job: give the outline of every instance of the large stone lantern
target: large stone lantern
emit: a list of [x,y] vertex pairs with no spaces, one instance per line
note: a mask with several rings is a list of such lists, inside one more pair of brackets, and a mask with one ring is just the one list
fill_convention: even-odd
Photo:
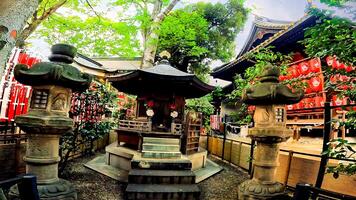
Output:
[[257,147],[254,155],[254,171],[253,178],[244,182],[239,185],[239,199],[280,199],[284,195],[285,189],[283,185],[275,180],[276,169],[279,163],[278,161],[279,153],[279,144],[287,139],[292,135],[292,130],[286,129],[286,114],[285,105],[299,102],[303,96],[303,92],[301,91],[294,92],[286,86],[280,83],[278,79],[279,75],[279,69],[268,64],[265,69],[260,78],[260,82],[243,92],[242,101],[247,104],[255,105],[256,109],[253,118],[255,126],[249,130],[248,135],[257,142]]
[[72,92],[77,91],[84,90],[89,87],[91,80],[90,76],[82,73],[71,65],[76,52],[75,48],[69,45],[62,44],[58,44],[51,47],[52,54],[48,59],[52,62],[41,62],[36,64],[30,69],[25,65],[20,64],[15,67],[15,76],[16,80],[23,84],[30,85],[33,87],[29,110],[27,114],[16,117],[15,122],[27,134],[28,138],[26,153],[24,160],[26,163],[26,172],[37,176],[38,191],[41,199],[51,200],[66,199],[77,199],[77,195],[73,187],[68,181],[58,178],[58,162],[60,161],[59,152],[59,139],[62,134],[72,129],[73,125],[72,119],[68,117],[70,106]]

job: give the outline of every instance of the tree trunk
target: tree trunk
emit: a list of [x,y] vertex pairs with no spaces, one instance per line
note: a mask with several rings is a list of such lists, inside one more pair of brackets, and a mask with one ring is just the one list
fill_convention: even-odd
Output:
[[152,17],[153,21],[149,32],[147,35],[146,40],[144,45],[144,49],[142,67],[144,68],[151,67],[153,66],[159,39],[159,32],[160,24],[169,13],[179,1],[180,0],[172,0],[170,4],[166,7],[164,11],[158,14],[156,14],[159,8],[160,11],[161,7],[159,4],[155,4],[153,11],[154,10]]
[[1,0],[0,5],[0,75],[2,78],[4,68],[8,57],[15,45],[16,39],[16,34],[22,31],[28,19],[35,11],[38,5],[38,0]]
[[31,18],[31,23],[27,24],[27,25],[21,32],[18,36],[16,40],[16,46],[19,47],[23,47],[27,38],[34,32],[43,21],[47,19],[62,6],[68,1],[66,0],[61,0],[49,8],[43,11],[43,12],[39,17],[36,11]]

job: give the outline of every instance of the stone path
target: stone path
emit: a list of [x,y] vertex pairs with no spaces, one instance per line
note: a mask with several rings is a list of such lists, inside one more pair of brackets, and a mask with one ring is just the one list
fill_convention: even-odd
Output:
[[[104,175],[102,175],[92,170],[88,169],[83,165],[98,155],[88,157],[75,159],[74,161],[70,163],[63,178],[67,179],[76,187],[78,194],[78,199],[114,200],[119,200],[123,199],[123,192],[126,186],[127,185],[119,182]],[[237,199],[237,185],[248,178],[248,174],[242,170],[231,166],[213,157],[208,157],[225,169],[223,171],[206,180],[199,183],[202,191],[201,198],[203,200],[224,200]]]

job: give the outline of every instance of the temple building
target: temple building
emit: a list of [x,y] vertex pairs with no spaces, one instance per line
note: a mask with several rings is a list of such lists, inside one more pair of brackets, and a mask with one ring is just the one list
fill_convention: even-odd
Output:
[[184,111],[185,99],[201,97],[213,91],[214,87],[203,82],[194,75],[178,70],[169,64],[169,53],[161,53],[161,60],[151,68],[138,69],[128,73],[112,75],[107,76],[108,81],[118,90],[127,94],[135,95],[137,103],[136,114],[132,119],[119,119],[116,131],[118,141],[106,147],[106,158],[97,158],[85,165],[90,168],[120,181],[129,182],[124,195],[129,199],[156,199],[161,198],[170,199],[180,195],[187,199],[199,199],[200,188],[195,184],[222,170],[221,168],[207,158],[207,151],[199,146],[199,140],[203,119],[201,113],[189,112]]

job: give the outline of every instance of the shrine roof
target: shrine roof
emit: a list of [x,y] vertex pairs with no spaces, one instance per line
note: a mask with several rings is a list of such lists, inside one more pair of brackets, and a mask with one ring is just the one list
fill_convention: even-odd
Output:
[[317,18],[311,15],[307,15],[302,18],[296,22],[291,23],[284,29],[279,31],[272,36],[267,39],[251,49],[239,56],[235,59],[216,68],[215,68],[211,74],[215,78],[219,78],[231,81],[236,74],[245,72],[243,71],[254,64],[247,59],[248,55],[255,52],[264,47],[271,45],[275,47],[275,50],[279,51],[283,53],[288,53],[298,48],[302,48],[298,42],[304,38],[304,34],[305,28],[307,28],[315,25]]
[[146,93],[153,93],[170,94],[179,95],[188,98],[195,98],[203,96],[211,92],[214,88],[214,87],[203,82],[197,78],[194,74],[190,74],[179,70],[171,66],[167,60],[162,60],[156,65],[150,68],[140,69],[136,70],[132,72],[120,75],[116,75],[108,77],[108,80],[111,81],[113,86],[120,91],[130,94],[136,95],[140,95]]

